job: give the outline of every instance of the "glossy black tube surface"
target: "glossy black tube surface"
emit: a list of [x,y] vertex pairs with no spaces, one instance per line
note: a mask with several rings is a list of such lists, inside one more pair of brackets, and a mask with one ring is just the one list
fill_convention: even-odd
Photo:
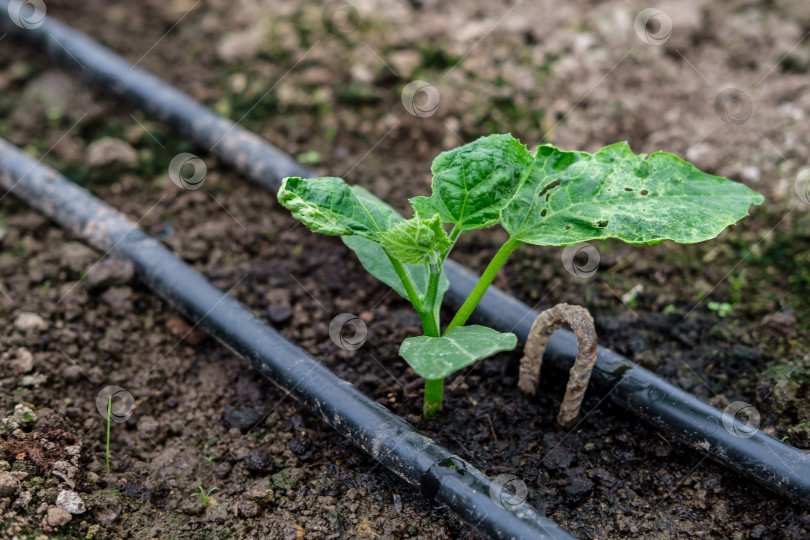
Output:
[[503,539],[569,539],[573,537],[527,504],[509,506],[510,500],[482,472],[421,434],[404,421],[325,368],[314,358],[265,324],[231,297],[208,283],[205,278],[140,229],[127,218],[53,170],[36,162],[0,138],[0,187],[29,204],[103,253],[112,252],[133,262],[142,281],[189,318],[271,380],[289,392],[335,429],[359,446],[373,458],[435,501],[446,505],[463,520],[488,538]]
[[[153,116],[164,121],[238,171],[272,192],[277,190],[281,179],[286,176],[318,176],[296,163],[292,158],[254,134],[217,115],[178,90],[99,45],[86,36],[50,18],[38,29],[23,30],[4,17],[7,0],[0,0],[0,31],[28,41],[46,52],[52,58],[120,98],[128,101]],[[757,430],[751,433],[735,419],[708,405],[612,351],[600,347],[589,389],[607,395],[610,401],[662,431],[708,453],[712,459],[792,501],[810,504],[810,456]],[[513,331],[524,341],[537,313],[523,303],[495,288],[490,288],[475,313],[476,319],[503,331]],[[445,301],[452,306],[459,307],[478,278],[451,259],[445,265],[451,285]],[[547,348],[545,361],[566,370],[576,356],[575,341],[571,332],[560,330],[554,334]]]

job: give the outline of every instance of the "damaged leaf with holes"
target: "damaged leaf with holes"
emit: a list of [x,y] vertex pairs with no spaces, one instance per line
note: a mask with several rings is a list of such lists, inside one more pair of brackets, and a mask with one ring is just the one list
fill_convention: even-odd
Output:
[[[423,412],[427,418],[442,408],[443,380],[452,373],[492,354],[514,348],[518,342],[513,334],[465,324],[511,252],[522,243],[549,246],[567,246],[586,241],[615,238],[631,244],[654,244],[669,240],[683,244],[709,240],[748,214],[750,206],[762,203],[762,196],[742,184],[699,171],[692,165],[669,153],[634,154],[627,143],[612,144],[594,153],[561,150],[547,144],[537,147],[534,153],[508,133],[486,136],[438,155],[432,165],[432,194],[409,199],[415,215],[407,220],[363,188],[348,185],[340,178],[285,178],[278,195],[279,201],[314,232],[342,236],[345,244],[355,252],[365,269],[410,301],[421,318],[424,336],[405,339],[399,353],[426,382]],[[461,235],[465,231],[500,225],[509,235],[449,324],[443,330],[440,318],[441,301],[449,285],[442,265]]]
[[648,157],[634,154],[627,143],[622,142],[605,147],[594,154],[582,152],[566,152],[547,145],[538,147],[532,171],[503,212],[501,222],[511,237],[522,242],[548,246],[564,246],[597,239],[616,238],[631,244],[649,244],[670,240],[680,243],[695,243],[714,238],[726,228],[747,215],[749,205],[762,203],[762,197],[744,185],[703,172],[672,154],[657,152]]

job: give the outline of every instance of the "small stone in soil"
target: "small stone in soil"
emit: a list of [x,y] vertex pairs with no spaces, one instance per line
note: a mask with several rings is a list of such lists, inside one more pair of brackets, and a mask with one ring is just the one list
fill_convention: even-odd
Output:
[[62,490],[57,497],[56,502],[57,507],[66,510],[72,514],[76,515],[84,513],[86,509],[84,502],[76,492],[68,490]]
[[88,146],[87,155],[87,162],[90,167],[95,168],[101,168],[113,166],[121,166],[126,168],[130,168],[136,165],[138,160],[138,156],[136,150],[126,142],[116,138],[108,137],[104,137],[94,141]]
[[38,416],[31,408],[24,404],[19,403],[14,406],[14,410],[10,416],[0,420],[0,433],[5,433],[12,432],[17,429],[27,429],[32,427],[37,422]]
[[16,319],[14,323],[16,328],[24,332],[29,331],[43,330],[47,329],[47,325],[42,317],[34,313],[26,312],[21,312]]
[[269,480],[266,476],[257,481],[248,488],[246,492],[247,498],[255,502],[260,505],[264,505],[272,503],[275,499],[275,495]]
[[198,327],[193,327],[183,319],[178,317],[170,318],[166,323],[166,326],[174,338],[180,339],[193,346],[200,344],[208,335]]
[[121,501],[121,495],[117,493],[105,492],[97,492],[92,497],[92,508],[94,516],[99,522],[106,523],[110,523],[116,520],[119,516],[123,508]]
[[80,272],[98,258],[93,250],[78,242],[69,242],[61,249],[61,258],[62,266],[77,273]]
[[60,508],[56,507],[52,507],[47,510],[47,522],[49,526],[56,527],[63,526],[71,521],[72,515],[67,510]]
[[225,461],[218,463],[213,473],[219,478],[223,478],[227,477],[231,470],[232,466],[229,462]]
[[244,432],[251,428],[263,419],[265,414],[264,408],[260,406],[253,406],[235,407],[226,405],[222,420],[224,425],[229,428],[236,428]]
[[71,487],[75,487],[75,483],[79,475],[79,469],[68,462],[63,460],[62,460],[52,462],[52,467],[51,474],[61,479]]
[[38,387],[43,384],[47,381],[47,377],[45,375],[38,373],[30,375],[26,375],[21,378],[18,383],[18,386],[25,387]]
[[78,379],[82,376],[83,372],[82,368],[79,365],[74,364],[67,366],[63,370],[62,374],[65,380],[70,381],[74,381]]
[[543,459],[543,463],[549,470],[559,470],[568,468],[573,460],[573,455],[562,448],[557,447],[548,453]]
[[259,507],[256,503],[249,501],[240,501],[237,506],[239,515],[242,517],[251,518],[256,516],[259,512]]
[[246,468],[252,473],[261,474],[268,472],[272,467],[272,459],[268,451],[263,448],[258,448],[251,451],[245,459]]
[[567,501],[574,504],[580,503],[594,487],[594,482],[586,475],[584,467],[577,467],[567,471],[568,480],[568,484],[565,488],[565,492]]
[[3,354],[1,361],[8,366],[14,374],[18,375],[30,372],[33,368],[34,364],[33,355],[27,349],[20,347],[8,353]]
[[274,324],[284,324],[290,321],[293,315],[290,309],[283,305],[279,304],[271,304],[268,309],[268,314],[270,321]]
[[14,502],[13,507],[14,509],[18,509],[26,511],[32,500],[33,496],[31,491],[25,491],[20,494]]
[[293,439],[288,446],[291,451],[298,456],[303,457],[307,452],[308,446],[297,439]]
[[112,287],[102,294],[102,299],[110,308],[114,315],[123,316],[129,314],[132,310],[132,290],[128,287]]
[[0,472],[0,498],[5,498],[14,496],[19,488],[19,482],[10,472]]
[[134,266],[130,261],[114,258],[104,258],[99,262],[89,267],[87,271],[87,284],[92,288],[106,288],[112,286],[124,285],[130,282],[134,275]]
[[300,468],[287,468],[271,476],[275,489],[294,489],[297,484],[302,480],[305,474],[305,470]]

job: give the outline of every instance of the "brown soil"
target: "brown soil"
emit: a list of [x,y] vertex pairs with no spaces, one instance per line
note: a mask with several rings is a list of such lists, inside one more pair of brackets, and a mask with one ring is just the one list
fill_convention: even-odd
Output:
[[[663,149],[686,157],[705,170],[745,182],[766,195],[766,205],[715,241],[693,246],[600,244],[601,267],[592,279],[577,279],[564,270],[558,249],[520,248],[495,284],[542,310],[562,301],[585,306],[593,313],[601,342],[719,408],[739,399],[756,405],[764,430],[804,450],[810,449],[809,357],[810,207],[794,195],[795,177],[810,159],[809,12],[801,1],[674,2],[658,5],[673,20],[673,34],[661,47],[642,42],[633,30],[633,17],[648,5],[620,0],[570,2],[464,3],[463,10],[433,1],[358,3],[359,27],[335,26],[319,4],[172,0],[129,3],[51,1],[47,11],[292,153],[317,161],[313,167],[367,186],[404,211],[408,197],[428,189],[430,162],[437,152],[490,132],[510,131],[523,140],[589,150],[623,139],[643,153]],[[0,410],[7,419],[0,455],[2,538],[477,538],[476,533],[384,470],[218,344],[201,336],[180,341],[188,327],[169,306],[146,289],[121,264],[94,265],[101,257],[10,196],[0,201],[0,323],[4,329],[0,368]],[[420,420],[421,391],[417,377],[396,355],[399,341],[418,332],[419,320],[404,301],[368,276],[338,240],[309,234],[265,194],[151,118],[86,88],[25,46],[6,36],[0,43],[0,133],[128,214],[207,276],[352,383],[488,474],[516,474],[529,488],[528,502],[582,538],[804,538],[810,535],[810,515],[592,396],[586,397],[580,422],[571,432],[554,427],[564,383],[547,379],[531,400],[516,391],[519,352],[491,358],[448,379],[445,414],[428,424]],[[135,397],[134,415],[111,426],[111,472],[105,466],[105,421],[96,409],[96,395],[109,384],[123,387]],[[170,159],[183,150],[200,154],[209,168],[205,186],[194,192],[178,190],[165,173]],[[342,312],[362,314],[370,328],[367,343],[354,353],[336,348],[327,334],[330,319]],[[432,117],[411,116],[400,103],[403,85],[415,79],[431,82],[440,92],[439,109]],[[504,239],[498,230],[464,236],[454,257],[479,271]],[[51,526],[57,494],[71,488],[88,507],[66,524]],[[217,486],[207,507],[191,494]],[[121,139],[113,161],[103,137]],[[727,87],[744,93],[724,102]],[[634,299],[619,298],[636,286]]]

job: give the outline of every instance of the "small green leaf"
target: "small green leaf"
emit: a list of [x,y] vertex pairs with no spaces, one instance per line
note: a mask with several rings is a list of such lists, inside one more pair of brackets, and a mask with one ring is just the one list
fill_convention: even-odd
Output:
[[[371,274],[381,281],[389,286],[405,299],[409,300],[407,293],[397,274],[382,247],[374,241],[358,236],[343,236],[342,240],[348,247],[354,251],[364,268]],[[429,274],[429,265],[422,265],[402,264],[410,278],[418,295],[423,298],[428,290]],[[437,297],[434,312],[439,309],[444,295],[449,288],[449,282],[444,272],[440,276]]]
[[298,177],[284,178],[278,193],[278,200],[285,207],[299,220],[313,231],[328,235],[358,235],[379,242],[379,234],[403,219],[394,209],[360,186],[349,187],[341,178],[328,177],[305,179]]
[[423,220],[418,214],[414,218],[400,222],[390,229],[380,234],[381,240],[380,245],[392,256],[404,263],[419,265],[437,263],[445,252],[452,246],[444,230],[439,215],[434,216],[432,220]]
[[422,216],[432,216],[438,214],[444,223],[455,223],[462,231],[487,227],[497,223],[502,209],[508,204],[533,166],[533,157],[526,147],[508,133],[483,137],[473,142],[438,155],[433,162],[431,169],[433,173],[431,197],[415,197],[410,201],[417,213]]
[[744,185],[702,172],[672,154],[657,152],[648,157],[634,154],[626,142],[605,147],[593,155],[583,152],[564,152],[552,146],[538,146],[533,170],[508,207],[503,211],[501,223],[515,240],[538,245],[563,246],[596,239],[617,238],[631,244],[648,244],[670,239],[679,243],[695,243],[714,238],[728,226],[747,216],[750,205],[762,203],[762,196]]
[[455,372],[495,353],[514,349],[517,345],[517,337],[511,333],[502,333],[487,327],[474,325],[454,328],[443,337],[420,336],[405,339],[400,348],[399,353],[418,375],[426,379],[443,379]]

